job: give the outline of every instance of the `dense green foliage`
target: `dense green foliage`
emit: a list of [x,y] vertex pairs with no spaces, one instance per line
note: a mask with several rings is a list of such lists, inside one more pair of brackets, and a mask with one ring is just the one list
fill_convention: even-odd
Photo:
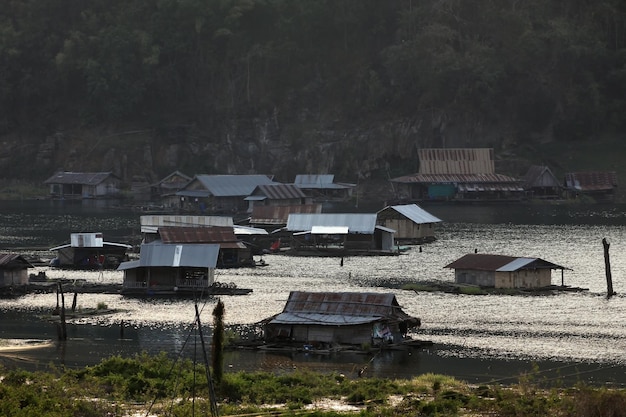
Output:
[[[375,378],[350,379],[340,374],[323,374],[304,371],[275,374],[263,372],[226,374],[216,394],[220,415],[243,415],[249,413],[256,415],[299,415],[305,414],[325,416],[356,415],[365,416],[454,416],[473,415],[524,416],[553,415],[571,417],[595,415],[626,416],[626,394],[625,390],[580,386],[568,388],[555,386],[547,387],[532,375],[521,376],[518,384],[511,386],[472,386],[443,375],[426,374],[410,380],[394,380]],[[172,362],[163,355],[154,356],[140,355],[135,358],[112,357],[95,366],[74,370],[59,370],[33,372],[0,369],[0,413],[4,416],[40,416],[167,415],[176,416],[209,415],[208,387],[198,375],[204,375],[203,369],[188,361]]]
[[0,134],[22,128],[48,133],[69,123],[86,125],[120,123],[137,119],[154,126],[193,124],[219,130],[235,119],[262,117],[271,119],[280,115],[282,123],[297,120],[339,120],[349,123],[393,116],[409,118],[432,114],[434,140],[438,140],[438,130],[447,123],[460,122],[468,126],[507,125],[524,140],[551,127],[556,138],[577,139],[603,132],[624,129],[626,86],[626,4],[618,0],[581,1],[533,0],[522,1],[404,0],[216,0],[6,0],[0,12]]

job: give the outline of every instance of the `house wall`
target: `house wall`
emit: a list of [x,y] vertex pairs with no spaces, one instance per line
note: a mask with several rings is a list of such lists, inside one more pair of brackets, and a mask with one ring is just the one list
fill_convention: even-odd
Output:
[[495,288],[536,288],[545,287],[551,285],[551,269],[537,269],[533,270],[529,269],[524,269],[514,272],[495,272]]
[[0,282],[2,286],[28,285],[29,280],[28,273],[27,269],[4,269],[0,271]]
[[359,345],[372,342],[372,324],[365,325],[343,326],[309,325],[292,325],[292,341],[313,344],[323,343],[334,344],[352,344]]
[[465,270],[463,269],[455,269],[455,283],[462,284],[466,284],[477,285],[487,287],[495,287],[495,272],[493,271]]
[[551,269],[523,270],[512,272],[481,271],[473,270],[463,270],[457,269],[455,272],[455,283],[477,285],[485,287],[504,288],[538,288],[551,285]]
[[534,187],[559,187],[560,183],[555,180],[554,176],[549,173],[550,172],[545,171],[538,177],[532,185]]
[[213,206],[213,211],[220,212],[245,212],[248,206],[248,202],[244,198],[248,196],[230,196],[228,197],[214,197],[212,202]]
[[119,193],[119,185],[117,181],[112,179],[109,179],[102,182],[94,187],[89,187],[89,192],[94,196],[107,196],[114,195]]
[[294,343],[310,344],[314,346],[321,344],[373,345],[377,345],[394,342],[402,341],[402,334],[397,323],[376,322],[356,325],[319,325],[297,324],[292,325],[282,324],[270,324],[265,327],[265,338],[267,342],[278,341]]
[[370,234],[348,234],[345,241],[344,246],[345,249],[360,250],[367,250],[376,249],[376,245],[374,235]]
[[188,276],[192,273],[199,275],[206,275],[207,279],[206,286],[211,286],[214,282],[214,269],[194,268],[156,267],[146,268],[148,267],[138,267],[140,268],[129,269],[124,271],[123,286],[131,288],[138,287],[147,287],[172,288],[176,286],[193,287],[195,283],[195,279]]
[[398,240],[401,239],[415,239],[434,238],[434,233],[435,229],[433,223],[419,224],[405,218],[403,219],[385,219],[383,225],[388,228],[396,230],[395,238]]

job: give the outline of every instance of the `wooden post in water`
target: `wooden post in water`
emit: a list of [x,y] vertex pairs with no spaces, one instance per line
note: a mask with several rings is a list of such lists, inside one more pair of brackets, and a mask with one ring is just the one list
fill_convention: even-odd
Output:
[[612,278],[610,264],[609,249],[610,245],[604,237],[602,241],[604,250],[605,268],[606,277],[607,283],[607,298],[611,298],[615,294],[613,290]]
[[58,285],[58,294],[59,294],[61,298],[60,319],[60,328],[59,339],[63,341],[67,340],[67,335],[65,317],[65,311],[64,296],[61,282],[59,282]]

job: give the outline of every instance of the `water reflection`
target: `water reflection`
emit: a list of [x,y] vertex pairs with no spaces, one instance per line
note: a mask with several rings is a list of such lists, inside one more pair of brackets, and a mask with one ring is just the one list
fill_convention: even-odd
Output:
[[[349,374],[366,366],[370,374],[405,377],[427,372],[445,372],[474,381],[505,379],[531,370],[535,361],[545,369],[564,369],[573,374],[584,372],[585,378],[596,381],[626,382],[623,353],[626,349],[626,299],[623,295],[626,266],[623,253],[626,242],[623,207],[543,206],[487,207],[434,205],[427,209],[445,221],[438,229],[438,241],[396,257],[347,257],[342,264],[338,258],[299,258],[277,255],[265,256],[268,267],[217,271],[217,280],[254,290],[252,294],[244,296],[223,296],[227,325],[238,332],[250,325],[281,311],[291,290],[393,292],[406,312],[422,318],[423,328],[413,336],[433,341],[434,347],[407,352],[384,352],[373,358],[363,355],[328,356],[239,351],[228,352],[226,358],[230,370],[288,370],[297,367],[337,371]],[[52,362],[70,366],[81,366],[111,355],[166,351],[173,355],[197,342],[197,335],[190,334],[195,312],[193,300],[175,299],[143,300],[113,295],[81,294],[78,298],[78,307],[93,308],[100,302],[119,312],[101,317],[92,317],[72,322],[68,330],[71,341],[37,353],[30,352],[1,362],[19,366],[29,363],[39,366]],[[569,268],[563,276],[566,285],[590,289],[581,293],[563,293],[552,296],[475,296],[402,291],[400,285],[420,281],[453,281],[453,271],[443,268],[450,262],[475,250],[484,253],[539,257]],[[76,206],[26,207],[19,205],[12,210],[3,205],[0,211],[0,244],[3,248],[40,246],[51,239],[67,240],[71,232],[96,230],[110,233],[118,242],[138,231],[138,216],[114,213],[102,208],[84,211]],[[54,294],[32,295],[1,301],[0,338],[57,338],[55,325],[38,317],[52,309],[57,301]],[[47,268],[36,268],[49,276],[103,282],[122,282],[121,272],[60,271]],[[617,296],[607,300],[602,238],[611,242],[611,264]],[[203,300],[201,316],[209,338],[215,299]],[[561,283],[561,274],[553,274],[553,283]]]

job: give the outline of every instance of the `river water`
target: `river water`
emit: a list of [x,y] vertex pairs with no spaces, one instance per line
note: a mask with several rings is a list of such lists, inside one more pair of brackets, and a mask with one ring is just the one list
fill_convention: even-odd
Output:
[[[313,369],[353,374],[365,368],[366,375],[407,378],[427,372],[446,373],[471,382],[513,382],[521,374],[538,368],[538,376],[546,380],[584,381],[596,384],[626,385],[626,272],[626,211],[624,206],[580,205],[439,205],[424,205],[428,211],[445,221],[437,227],[437,241],[410,250],[399,256],[337,258],[311,258],[265,255],[266,267],[217,270],[216,280],[254,290],[247,296],[223,296],[229,331],[243,332],[260,320],[280,312],[291,290],[322,291],[393,292],[406,313],[422,318],[422,328],[411,336],[433,342],[432,346],[409,351],[385,352],[372,356],[361,354],[318,355],[303,353],[285,354],[251,351],[228,351],[225,360],[229,371]],[[195,309],[193,300],[168,299],[148,300],[101,294],[79,294],[77,306],[90,308],[102,303],[119,311],[113,314],[71,322],[68,327],[69,341],[56,343],[57,325],[41,317],[56,305],[56,295],[44,294],[0,300],[0,338],[36,338],[56,341],[49,347],[0,357],[0,362],[6,366],[37,368],[51,363],[72,366],[89,365],[114,354],[129,356],[139,352],[176,354],[191,349],[198,336],[193,328]],[[49,201],[25,201],[21,202],[0,202],[0,248],[4,251],[38,247],[42,257],[53,257],[46,249],[68,241],[72,232],[103,232],[106,241],[134,243],[139,235],[139,215],[113,211],[105,206]],[[399,289],[403,284],[424,281],[453,282],[453,271],[443,267],[463,255],[474,252],[536,257],[567,267],[563,278],[566,285],[588,289],[582,292],[565,292],[550,296],[491,295],[458,295],[436,292],[416,292]],[[100,282],[122,282],[122,272],[62,271],[40,267],[31,272],[44,272],[49,276]],[[611,269],[616,295],[608,299],[602,238],[610,243]],[[201,301],[201,321],[210,328],[215,298]],[[552,283],[561,284],[561,274],[555,270]]]

